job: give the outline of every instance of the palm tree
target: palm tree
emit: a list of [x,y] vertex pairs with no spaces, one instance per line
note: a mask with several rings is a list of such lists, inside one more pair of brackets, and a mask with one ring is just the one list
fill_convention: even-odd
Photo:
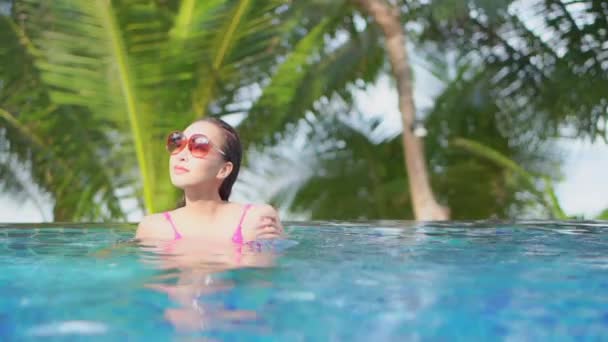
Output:
[[[357,114],[357,109],[343,100],[341,105],[312,114],[297,127],[291,130],[280,144],[256,153],[250,165],[243,174],[239,186],[245,198],[255,198],[263,194],[264,198],[296,217],[319,220],[340,219],[414,219],[410,198],[402,189],[408,187],[408,179],[401,176],[403,161],[400,136],[379,136],[383,125],[380,119],[373,119]],[[453,79],[445,78],[446,88],[436,99],[436,104],[426,116],[425,124],[430,134],[425,139],[426,158],[430,161],[433,184],[441,201],[449,206],[453,219],[518,218],[527,213],[536,217],[565,217],[551,190],[551,180],[558,176],[559,162],[558,156],[549,152],[550,145],[538,140],[535,136],[521,136],[520,132],[506,132],[501,129],[501,115],[497,108],[497,99],[490,96],[484,84],[490,81],[483,69],[473,78],[466,77],[474,68],[463,68]],[[437,65],[434,74],[444,75],[445,66]],[[272,179],[272,186],[260,183],[260,179]],[[310,139],[303,139],[302,134],[307,134]]]
[[[245,200],[262,196],[266,200],[295,217],[318,220],[389,219],[413,219],[407,179],[403,175],[403,156],[399,136],[380,143],[371,138],[380,121],[362,116],[345,105],[332,110],[324,108],[323,113],[309,114],[309,121],[301,121],[278,145],[266,147],[252,154],[253,159],[242,175],[237,188]],[[266,179],[272,179],[272,185],[260,183]]]
[[[44,89],[40,87],[41,76],[33,66],[33,56],[38,52],[17,25],[6,17],[0,17],[0,40],[4,43],[0,53],[0,127],[0,154],[3,160],[0,165],[1,185],[20,198],[27,197],[37,200],[33,194],[39,190],[50,193],[54,202],[54,217],[56,221],[64,221],[76,218],[90,220],[124,219],[125,215],[119,205],[119,196],[113,189],[124,185],[124,178],[116,164],[99,152],[111,148],[112,142],[108,137],[99,134],[101,127],[111,128],[107,121],[83,113],[72,106],[58,106],[50,101]],[[46,120],[51,115],[61,120]],[[86,203],[98,203],[93,206]],[[39,202],[38,207],[44,206]],[[35,182],[29,180],[30,176]]]
[[[539,201],[539,191],[545,193],[547,182],[531,185],[529,181],[520,182],[522,173],[497,161],[511,159],[535,173],[555,176],[556,159],[548,152],[548,139],[561,135],[560,128],[575,127],[578,134],[594,137],[605,137],[602,127],[606,111],[604,63],[606,59],[598,44],[607,30],[597,30],[605,26],[602,5],[596,1],[586,1],[587,6],[580,6],[582,12],[596,21],[582,20],[572,23],[573,9],[562,1],[537,2],[536,7],[547,26],[557,31],[551,44],[527,26],[518,14],[513,14],[512,1],[485,2],[472,0],[464,3],[442,2],[419,3],[412,1],[402,7],[404,21],[416,19],[423,29],[417,41],[424,44],[430,42],[460,54],[459,63],[465,65],[483,61],[482,72],[474,68],[459,76],[460,80],[453,84],[428,119],[429,127],[443,127],[429,122],[435,120],[452,128],[442,140],[431,128],[431,135],[426,139],[431,166],[446,173],[437,175],[434,183],[442,202],[449,203],[454,218],[489,217],[511,217],[515,208],[505,203],[514,203],[519,210]],[[466,144],[449,149],[435,141],[448,142],[471,134],[469,127],[491,123],[486,129],[487,135],[475,138],[490,149],[478,149]],[[557,217],[563,216],[551,195],[540,200],[548,214]],[[472,186],[494,190],[474,196],[464,196]],[[492,150],[507,158],[495,158],[490,165],[487,160]],[[474,214],[465,209],[478,207],[488,208]],[[479,106],[479,99],[492,99],[487,106]],[[359,30],[349,30],[351,40],[358,36]],[[481,155],[482,159],[471,160],[471,153]],[[479,206],[480,203],[494,203],[494,207]],[[464,98],[470,99],[465,107],[460,104]],[[447,168],[453,162],[463,166]],[[565,93],[561,90],[566,86],[573,89]],[[518,40],[527,44],[509,45]],[[524,197],[521,191],[522,187],[528,189]],[[584,37],[585,32],[591,32],[589,39]],[[492,186],[492,178],[500,182]],[[475,185],[470,183],[471,178],[476,179]],[[454,192],[456,186],[462,188]]]
[[[397,87],[402,94],[400,108],[404,118],[404,127],[410,127],[414,119],[414,111],[407,63],[402,63],[407,57],[403,50],[405,42],[401,26],[396,23],[396,10],[383,1],[358,2],[359,7],[353,7],[352,3],[332,1],[330,10],[322,9],[326,19],[317,21],[319,26],[324,25],[333,29],[329,32],[345,32],[348,36],[344,43],[312,44],[327,28],[311,29],[310,40],[297,49],[272,78],[272,82],[252,110],[255,119],[261,115],[268,119],[262,121],[246,120],[242,128],[263,133],[262,126],[269,125],[279,130],[305,117],[305,113],[326,112],[336,97],[349,103],[351,93],[338,82],[332,82],[333,77],[356,84],[357,78],[349,75],[347,67],[353,66],[351,74],[367,75],[366,81],[373,81],[382,70],[377,63],[390,55],[378,42],[377,37],[389,34],[394,35],[392,69],[397,71],[399,81]],[[457,138],[459,134],[469,134],[458,121],[464,124],[488,122],[487,133],[480,141],[486,146],[515,159],[532,170],[555,167],[555,159],[551,156],[546,157],[546,145],[543,139],[531,139],[519,129],[504,135],[505,118],[518,120],[524,123],[530,122],[530,113],[511,106],[505,106],[505,97],[490,93],[480,94],[478,90],[485,86],[493,87],[491,74],[497,72],[498,68],[488,66],[488,70],[482,74],[475,69],[461,75],[440,99],[435,111],[428,116],[433,128],[446,124],[457,126],[449,131],[450,139]],[[449,149],[435,142],[448,139],[432,133],[425,141],[432,150],[428,155],[434,168],[453,171],[444,174],[431,172],[438,179],[433,182],[439,191],[438,196],[445,203],[449,203],[454,218],[488,217],[492,216],[509,217],[516,211],[515,207],[524,208],[535,202],[534,196],[523,199],[515,198],[525,184],[511,185],[512,172],[506,172],[501,165],[488,165],[485,159],[476,162],[476,166],[462,158],[471,158],[459,148]],[[403,22],[415,21],[431,27],[415,38],[422,45],[435,40],[428,34],[439,12],[449,19],[471,9],[470,5],[447,4],[443,2],[419,3],[412,1],[403,6],[401,15]],[[511,0],[491,3],[480,2],[486,15],[498,16],[510,5]],[[462,196],[471,186],[467,172],[473,172],[482,182],[476,181],[479,189],[477,198]],[[409,165],[424,165],[420,143],[412,143],[410,156],[418,156]],[[363,8],[365,13],[370,13],[371,20],[357,28],[357,8]],[[374,59],[355,63],[359,50],[373,51]],[[483,111],[478,107],[478,96],[492,99]],[[281,199],[294,197],[299,202],[294,186],[290,186],[289,196],[279,192]],[[333,182],[329,181],[323,186],[311,187],[311,199],[316,191],[322,192]],[[334,196],[326,204],[329,212],[338,202]],[[348,51],[350,64],[340,58],[343,51]],[[374,65],[374,73],[365,73],[366,65]],[[411,192],[414,196],[432,192],[419,190]],[[333,61],[339,61],[330,69],[322,68]],[[312,210],[312,217],[324,216],[317,210]],[[469,58],[462,58],[462,64],[473,63]],[[455,154],[457,159],[437,159]],[[303,205],[295,203],[293,209],[305,209]],[[394,157],[386,156],[385,163],[395,161]],[[455,52],[459,53],[458,46],[448,45]],[[365,217],[377,217],[374,213],[366,212]],[[459,102],[464,98],[471,100],[465,105]],[[425,173],[409,171],[416,177]],[[316,4],[321,7],[329,4],[321,1]],[[321,55],[310,63],[310,56]],[[423,177],[416,184],[428,183]],[[327,83],[341,86],[328,88]],[[461,162],[462,168],[451,164]],[[354,176],[347,184],[353,185]],[[290,92],[301,95],[295,98]],[[410,135],[408,129],[403,136]],[[477,212],[470,208],[481,208]],[[313,202],[301,201],[307,205]],[[471,1],[473,8],[477,2]],[[435,50],[435,54],[445,53]],[[451,187],[461,187],[455,191]],[[346,166],[343,171],[352,169]],[[321,78],[317,75],[331,76]],[[313,176],[314,182],[320,181]],[[347,141],[347,146],[354,142]],[[370,177],[363,177],[366,182]],[[375,22],[381,25],[370,25]],[[412,136],[411,142],[417,139]]]
[[[257,140],[256,132],[267,132],[259,126],[273,127],[281,132],[290,123],[297,122],[309,112],[322,103],[328,104],[333,95],[350,102],[352,95],[352,86],[358,82],[366,82],[373,81],[383,68],[385,58],[389,60],[397,80],[400,97],[400,107],[404,120],[403,142],[405,159],[404,164],[408,170],[412,200],[417,220],[447,219],[447,211],[436,203],[428,179],[422,144],[407,127],[411,127],[415,119],[407,54],[404,48],[405,40],[398,17],[380,2],[369,3],[365,2],[357,3],[372,15],[378,26],[366,25],[362,28],[357,27],[357,20],[365,21],[359,13],[359,7],[349,1],[321,2],[306,7],[319,7],[318,11],[326,15],[322,18],[306,16],[311,23],[306,39],[302,39],[272,77],[269,86],[264,89],[262,95],[249,112],[251,120],[246,120],[241,127],[249,140]],[[386,41],[391,43],[384,48],[380,43],[379,37],[386,35],[389,31],[398,33],[395,37],[387,37]],[[345,41],[327,40],[327,36],[333,37],[340,34],[349,36]],[[266,139],[266,144],[277,140]],[[402,191],[408,191],[408,187],[403,187]],[[259,120],[260,116],[267,120]]]
[[[586,0],[574,2],[561,0],[539,0],[516,5],[513,1],[490,2],[471,0],[461,2],[455,7],[452,3],[436,1],[436,7],[421,7],[417,13],[425,30],[421,35],[425,40],[434,42],[445,48],[461,51],[463,64],[474,61],[493,72],[493,81],[488,84],[494,97],[501,98],[500,111],[521,113],[515,117],[504,116],[504,124],[509,125],[509,129],[534,132],[541,137],[548,138],[563,136],[566,128],[568,136],[606,139],[606,121],[608,110],[608,96],[605,91],[608,86],[608,58],[604,44],[608,39],[608,23],[605,0]],[[533,21],[521,19],[533,13]]]
[[400,19],[400,11],[398,7],[391,5],[384,0],[356,0],[362,9],[373,18],[375,23],[381,27],[385,40],[386,50],[397,85],[399,97],[399,108],[402,115],[403,130],[402,134],[405,159],[405,164],[407,171],[414,212],[417,220],[446,220],[449,216],[448,209],[439,205],[436,200],[431,188],[422,143],[414,133],[412,128],[415,121],[415,108],[413,98],[413,90],[410,64],[406,46],[406,37]]
[[[470,66],[461,68],[453,79],[446,80],[447,87],[435,100],[435,105],[427,115],[425,122],[429,132],[425,139],[430,163],[434,169],[435,186],[439,191],[442,200],[449,204],[453,211],[455,219],[486,218],[490,217],[505,218],[516,218],[535,210],[535,216],[559,218],[564,218],[564,214],[554,200],[551,181],[559,176],[559,155],[553,152],[551,143],[543,140],[534,135],[527,135],[517,131],[504,130],[502,118],[507,113],[499,111],[501,100],[492,96],[488,85],[492,80],[492,70]],[[517,116],[518,112],[511,112],[510,116]]]
[[[49,2],[16,0],[8,3],[9,13],[1,16],[3,41],[2,57],[9,67],[1,69],[0,105],[3,125],[7,127],[2,136],[8,148],[2,152],[15,161],[3,163],[2,173],[15,175],[24,165],[31,168],[32,179],[55,199],[55,220],[106,217],[80,214],[78,208],[88,207],[87,211],[100,211],[99,200],[110,209],[109,219],[124,216],[120,208],[117,194],[136,187],[137,191],[126,195],[143,198],[143,208],[149,212],[167,208],[174,204],[178,194],[168,183],[168,173],[162,140],[168,130],[181,128],[196,118],[212,114],[214,109],[236,97],[239,89],[256,83],[277,57],[280,21],[272,14],[286,3],[276,0],[204,1],[157,2],[136,0],[114,1],[99,0],[89,1],[64,0]],[[137,174],[129,171],[128,163],[137,163]],[[82,189],[73,183],[76,176],[82,178]],[[3,178],[5,186],[12,178]]]
[[[584,32],[591,32],[596,43],[607,30],[596,30],[605,26],[602,5],[596,1],[586,1],[586,10],[595,21],[585,20],[573,27],[566,2],[546,1],[537,3],[540,19],[561,30],[551,47],[526,25],[519,15],[513,14],[512,1],[471,1],[460,2],[433,1],[429,2],[407,1],[400,9],[403,23],[416,22],[423,30],[414,39],[421,46],[433,45],[435,54],[450,52],[458,56],[458,67],[463,69],[456,79],[446,81],[447,87],[426,119],[430,135],[425,139],[434,187],[441,202],[449,204],[453,218],[516,217],[534,207],[551,217],[564,217],[551,192],[550,179],[558,176],[558,157],[550,152],[550,138],[560,135],[559,127],[576,126],[580,134],[602,137],[601,123],[606,111],[604,76],[599,67],[606,56],[596,46],[588,53],[589,46],[577,44],[585,39]],[[357,173],[356,160],[351,160],[364,145],[345,140],[344,149],[353,151],[325,152],[316,167],[321,170],[332,169],[335,173],[325,171],[317,177],[309,174],[286,184],[285,191],[274,190],[277,202],[289,200],[292,210],[310,213],[311,218],[325,219],[334,216],[346,218],[358,217],[378,218],[373,206],[353,205],[356,210],[337,209],[354,199],[357,204],[357,193],[375,193],[368,177]],[[277,106],[267,105],[280,113],[327,113],[333,104],[333,96],[348,100],[349,95],[325,88],[313,107],[310,100],[302,107],[298,101],[280,101],[278,96],[268,96]],[[367,23],[351,30],[357,14],[346,2],[342,12],[318,11],[345,17],[343,22],[336,20],[348,34],[348,42],[352,47],[365,41],[362,37],[378,26]],[[292,73],[283,77],[279,73],[272,81],[291,89],[308,89],[305,75],[298,79]],[[367,167],[371,169],[377,164],[393,164],[396,158],[381,153],[383,144],[378,145],[368,141],[385,158],[367,159]],[[314,63],[299,62],[296,69],[309,70],[312,75],[329,75]],[[555,47],[564,46],[568,52],[551,63],[538,63],[556,57]],[[574,90],[563,97],[555,98],[559,88],[574,83]],[[289,118],[305,116],[274,114],[279,126]],[[300,169],[303,165],[293,158],[286,158],[292,169]],[[283,157],[279,148],[277,159],[266,162],[276,166]],[[512,35],[527,43],[514,47]],[[306,121],[315,123],[322,115],[311,115]],[[330,196],[335,190],[344,188],[341,196]],[[334,54],[322,55],[321,60],[332,60]],[[318,126],[321,133],[319,142],[329,139]],[[394,23],[393,14],[393,32],[402,31]],[[384,1],[374,4],[386,10]],[[351,65],[358,54],[351,52]],[[401,113],[414,113],[409,107]],[[375,31],[375,37],[382,36],[382,32]],[[579,30],[580,23],[588,27]],[[324,47],[316,47],[315,54]],[[474,139],[474,143],[460,138]],[[311,98],[298,91],[307,100]],[[541,177],[529,177],[538,173]]]

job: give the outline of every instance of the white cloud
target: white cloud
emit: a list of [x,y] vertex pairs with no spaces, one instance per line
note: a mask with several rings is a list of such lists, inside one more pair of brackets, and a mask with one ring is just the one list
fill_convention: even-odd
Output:
[[606,170],[608,170],[608,146],[602,142],[597,142],[593,144],[581,141],[563,141],[558,144],[566,152],[566,161],[563,167],[563,171],[565,176],[564,181],[556,186],[557,195],[564,210],[571,215],[578,215],[582,214],[587,218],[592,218],[600,212],[608,207],[608,179],[606,176]]

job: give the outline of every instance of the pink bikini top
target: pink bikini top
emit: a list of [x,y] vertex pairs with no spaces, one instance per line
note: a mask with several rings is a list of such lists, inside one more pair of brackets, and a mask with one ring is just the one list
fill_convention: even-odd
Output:
[[[252,206],[252,204],[245,204],[244,208],[237,227],[236,228],[232,236],[232,242],[241,245],[245,242],[244,241],[242,231],[242,224],[246,215],[248,211]],[[174,240],[178,240],[182,238],[182,236],[177,229],[177,228],[173,221],[169,212],[164,212],[164,217],[170,224],[174,232]]]

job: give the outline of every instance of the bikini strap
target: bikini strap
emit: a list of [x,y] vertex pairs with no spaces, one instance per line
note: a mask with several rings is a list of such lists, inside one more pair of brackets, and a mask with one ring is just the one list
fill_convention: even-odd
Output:
[[178,231],[173,221],[169,212],[165,212],[163,213],[165,218],[170,224],[174,232],[174,239],[181,239],[182,236],[181,235]]
[[242,224],[248,211],[253,205],[251,204],[246,204],[244,208],[238,225],[233,235],[232,240],[235,243],[239,244],[243,244],[244,240],[242,232]]

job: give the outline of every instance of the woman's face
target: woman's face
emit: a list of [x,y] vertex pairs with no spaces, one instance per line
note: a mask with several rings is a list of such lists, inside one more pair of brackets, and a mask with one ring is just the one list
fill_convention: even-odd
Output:
[[187,146],[177,153],[170,156],[170,177],[173,184],[182,189],[189,187],[207,184],[207,185],[216,184],[218,188],[225,177],[227,177],[232,169],[232,164],[225,161],[220,151],[224,143],[224,139],[222,129],[209,122],[200,121],[192,124],[183,131],[187,140],[194,134],[202,134],[206,136],[214,147],[210,149],[207,155],[202,158],[194,157]]

